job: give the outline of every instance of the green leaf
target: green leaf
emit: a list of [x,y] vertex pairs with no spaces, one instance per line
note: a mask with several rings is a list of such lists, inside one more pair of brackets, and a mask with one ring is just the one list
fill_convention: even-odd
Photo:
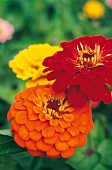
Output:
[[26,150],[25,149],[20,147],[15,143],[11,133],[10,134],[9,130],[0,130],[0,156],[8,155],[9,154],[13,154],[18,152],[22,152]]
[[15,170],[15,161],[13,160],[12,159],[10,155],[6,155],[8,156],[0,157],[0,170]]
[[95,153],[90,154],[90,156],[88,153],[88,155],[84,153],[84,148],[77,148],[75,152],[74,156],[71,157],[65,162],[70,165],[75,169],[80,170],[85,170],[83,169],[88,170],[93,170],[93,169],[98,163],[100,159],[100,158],[99,154]]
[[99,164],[92,170],[112,170],[112,169],[102,165],[103,164]]
[[49,158],[45,157],[44,158],[31,156],[28,152],[21,152],[23,153],[19,153],[11,155],[12,159],[17,163],[16,168],[16,170],[23,170],[27,169],[28,170],[59,170],[57,169],[64,170],[72,170],[72,169],[69,165],[65,164],[65,159],[61,158],[56,158],[58,159],[53,158]]
[[9,87],[4,86],[4,87],[0,85],[0,98],[4,100],[6,102],[10,104],[13,102],[14,102],[15,91],[13,90]]
[[99,146],[97,150],[101,155],[101,163],[108,166],[112,166],[112,139],[105,139]]
[[2,129],[4,130],[0,130],[0,135],[4,135],[8,136],[13,137],[13,135],[10,130],[11,129]]
[[94,128],[91,132],[91,134],[90,132],[92,144],[94,148],[97,148],[100,143],[105,139],[105,132],[102,125],[101,121],[98,119],[96,119],[94,123]]

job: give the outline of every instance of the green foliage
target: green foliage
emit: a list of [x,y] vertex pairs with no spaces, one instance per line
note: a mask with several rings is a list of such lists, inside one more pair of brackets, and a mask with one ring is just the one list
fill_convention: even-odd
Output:
[[112,168],[112,159],[111,161],[112,155],[112,139],[105,139],[106,136],[105,135],[103,128],[100,123],[99,119],[96,119],[95,123],[95,127],[94,129],[88,136],[87,142],[85,146],[81,148],[77,148],[76,152],[75,152],[74,156],[70,157],[66,162],[68,164],[72,167],[77,170],[85,170],[83,169],[90,170],[108,170]]
[[8,130],[0,130],[0,156],[8,155],[9,154],[13,154],[18,152],[22,152],[26,150],[24,149],[19,147],[14,141],[13,136],[10,131],[11,130],[6,129]]
[[61,158],[57,159],[43,158],[34,157],[28,154],[24,149],[19,147],[14,141],[13,137],[9,130],[2,130],[10,127],[10,123],[7,122],[6,115],[11,104],[14,100],[14,97],[16,93],[24,89],[25,89],[25,81],[16,78],[15,74],[11,70],[8,66],[9,60],[13,59],[16,54],[21,50],[27,47],[32,44],[45,43],[49,43],[52,45],[58,45],[62,41],[68,41],[80,36],[87,35],[96,35],[101,34],[107,37],[112,37],[112,24],[111,20],[112,16],[112,9],[107,6],[104,0],[99,0],[104,4],[105,10],[105,15],[101,18],[97,20],[92,20],[87,18],[83,13],[83,5],[88,0],[60,0],[62,1],[54,0],[0,0],[0,17],[9,21],[14,27],[15,31],[12,39],[0,44],[0,157],[0,170],[57,170],[100,170],[112,170],[112,161],[111,163],[112,154],[112,104],[108,105],[101,103],[99,107],[93,110],[93,117],[95,125],[94,129],[88,136],[87,144],[81,148],[77,148],[75,154],[70,158],[66,160]]

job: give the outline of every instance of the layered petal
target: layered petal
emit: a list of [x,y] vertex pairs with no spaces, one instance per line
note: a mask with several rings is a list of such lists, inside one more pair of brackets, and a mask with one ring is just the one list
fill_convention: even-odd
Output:
[[[75,106],[82,106],[88,98],[92,101],[94,102],[98,102],[102,100],[105,103],[109,103],[111,102],[109,88],[107,84],[111,86],[112,86],[112,38],[108,39],[101,35],[97,35],[99,36],[86,36],[77,38],[69,42],[62,42],[61,45],[62,49],[63,47],[63,51],[60,51],[50,57],[44,59],[43,65],[47,67],[47,71],[45,68],[45,72],[49,71],[50,72],[47,76],[48,80],[55,80],[54,84],[53,85],[53,90],[57,92],[68,91],[68,100]],[[61,65],[58,71],[58,63],[62,64]],[[80,99],[83,102],[79,102],[79,97]]]
[[[8,120],[12,119],[11,126],[11,130],[14,135],[14,141],[21,147],[26,148],[29,153],[34,156],[42,156],[40,157],[46,156],[51,158],[55,158],[60,157],[67,158],[73,155],[77,146],[81,147],[85,144],[86,140],[86,136],[90,131],[93,127],[93,124],[90,104],[86,101],[83,107],[74,107],[67,99],[67,95],[65,92],[57,93],[53,90],[51,86],[35,86],[37,87],[28,88],[15,96],[15,101],[12,105],[7,115]],[[20,104],[20,108],[18,107]]]

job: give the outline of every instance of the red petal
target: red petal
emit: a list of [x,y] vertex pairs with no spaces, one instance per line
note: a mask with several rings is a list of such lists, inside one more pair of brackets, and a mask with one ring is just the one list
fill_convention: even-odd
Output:
[[90,81],[90,84],[86,85],[80,85],[80,88],[82,92],[87,92],[91,91],[92,85]]
[[76,82],[80,85],[88,85],[90,82],[86,75],[84,75],[80,73],[78,76],[78,82]]
[[112,77],[108,78],[110,77],[106,78],[106,83],[110,85],[111,87],[112,85]]
[[68,74],[74,74],[79,70],[74,68],[74,64],[70,63],[67,63],[63,65],[63,66],[65,70]]
[[71,76],[67,74],[65,73],[67,72],[65,72],[61,74],[59,79],[56,80],[53,85],[53,90],[57,92],[58,93],[63,92],[67,87],[69,85],[71,80],[73,76]]
[[111,101],[111,92],[107,86],[105,85],[102,89],[102,99],[105,104],[109,104]]
[[99,77],[97,76],[96,78],[92,80],[92,85],[98,88],[100,88],[105,85],[105,81],[104,78]]
[[73,104],[74,107],[80,107],[84,105],[86,103],[87,99],[87,95],[81,91],[80,90],[79,86],[75,85],[71,85],[68,90],[68,94],[67,98],[68,96],[68,101],[72,104]]
[[92,70],[89,70],[88,74],[87,75],[88,78],[94,79],[96,77],[96,73]]
[[101,88],[92,87],[92,89],[88,92],[88,96],[90,99],[91,100],[94,102],[99,102],[101,100],[102,94]]
[[60,74],[61,73],[57,71],[53,71],[51,72],[47,75],[47,79],[50,80],[48,81],[56,79]]

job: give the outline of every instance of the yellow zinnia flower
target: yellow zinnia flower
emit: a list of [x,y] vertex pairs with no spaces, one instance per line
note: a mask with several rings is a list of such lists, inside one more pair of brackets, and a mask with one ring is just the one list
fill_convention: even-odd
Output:
[[97,19],[103,16],[105,11],[104,5],[100,2],[96,0],[88,0],[90,1],[86,2],[83,8],[84,15],[85,13],[89,18],[93,19]]
[[[28,49],[25,49],[21,51],[15,56],[13,60],[9,61],[9,67],[12,68],[13,72],[16,74],[17,78],[19,78],[23,80],[26,80],[30,78],[30,80],[26,83],[26,87],[32,87],[38,84],[41,85],[49,84],[49,83],[46,78],[46,73],[43,73],[44,66],[42,64],[43,60],[48,56],[50,56],[54,54],[55,52],[63,50],[60,47],[56,46],[52,46],[48,44],[34,44],[29,46]],[[53,81],[49,82],[52,83],[52,82]]]

